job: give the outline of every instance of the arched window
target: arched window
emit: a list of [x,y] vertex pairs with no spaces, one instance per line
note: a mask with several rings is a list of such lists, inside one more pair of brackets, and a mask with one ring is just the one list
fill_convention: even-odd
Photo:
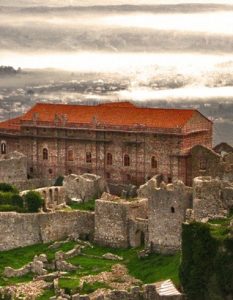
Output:
[[74,159],[74,153],[72,149],[69,149],[67,153],[67,157],[68,161],[73,161]]
[[3,142],[1,144],[1,154],[6,154],[6,144],[7,143]]
[[151,159],[151,168],[155,168],[153,169],[157,168],[157,161],[154,155]]
[[171,213],[175,213],[175,208],[173,207],[171,207]]
[[107,165],[112,165],[112,162],[113,158],[112,160],[112,154],[111,153],[107,153]]
[[43,148],[43,160],[48,160],[48,149],[47,148]]
[[87,152],[86,155],[86,163],[91,163],[92,161],[92,157],[91,152]]
[[130,166],[130,158],[128,154],[125,154],[124,157],[124,166]]
[[201,157],[199,164],[199,166],[200,170],[204,170],[203,171],[207,169],[207,163],[206,159],[202,158]]

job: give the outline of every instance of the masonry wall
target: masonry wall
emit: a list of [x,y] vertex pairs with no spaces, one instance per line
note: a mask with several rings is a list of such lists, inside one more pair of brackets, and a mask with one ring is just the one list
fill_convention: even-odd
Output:
[[93,239],[94,229],[94,213],[79,211],[75,211],[71,212],[64,212],[44,213],[30,214],[6,213],[0,212],[0,251],[41,243],[45,243],[66,238],[69,234],[80,234],[81,237]]
[[225,216],[227,215],[229,211],[233,206],[233,184],[209,177],[198,177],[194,179],[193,188],[193,206],[194,216],[197,221],[199,221],[205,218],[213,218]]
[[4,182],[11,183],[18,180],[27,180],[27,160],[26,156],[25,156],[20,153],[16,152],[12,152],[7,155],[4,155],[0,156],[0,182]]
[[95,207],[95,235],[94,239],[96,243],[104,246],[124,248],[127,248],[129,244],[128,237],[128,206],[124,204],[120,204],[113,201],[109,201],[97,200]]
[[148,222],[149,238],[148,245],[152,251],[163,253],[172,253],[180,249],[181,243],[181,224],[185,221],[186,209],[191,207],[191,203],[192,189],[187,187],[183,183],[179,182],[175,184],[163,185],[159,188],[152,189],[150,194],[148,198],[149,202],[149,212]]

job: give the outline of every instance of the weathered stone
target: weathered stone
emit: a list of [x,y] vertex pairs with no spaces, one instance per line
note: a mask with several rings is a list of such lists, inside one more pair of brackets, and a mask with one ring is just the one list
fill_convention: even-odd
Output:
[[107,253],[101,256],[104,257],[102,258],[109,260],[123,260],[123,257],[121,257],[117,255],[115,255],[111,253]]
[[192,189],[186,186],[180,181],[167,185],[161,184],[159,188],[157,181],[153,179],[153,182],[148,186],[148,190],[144,186],[144,193],[146,193],[148,197],[149,208],[148,211],[149,215],[148,220],[148,224],[149,236],[148,247],[151,251],[169,253],[173,253],[180,249],[181,243],[181,230],[182,224],[185,220],[186,210],[192,206]]
[[83,200],[85,202],[92,199],[95,199],[101,196],[103,192],[109,191],[108,190],[108,189],[106,181],[100,176],[94,174],[90,174],[76,175],[72,174],[65,177],[63,183],[64,188],[66,194],[69,199],[75,198],[79,198]]
[[11,277],[21,277],[27,274],[31,271],[31,265],[30,263],[26,265],[19,269],[14,269],[10,267],[5,267],[3,274],[3,276],[10,278]]
[[0,212],[0,251],[42,243],[46,243],[67,238],[71,234],[75,232],[82,235],[88,239],[92,239],[94,232],[94,212],[78,211],[64,212],[58,211],[57,212],[49,213],[22,214],[11,212]]
[[23,154],[19,152],[15,151],[7,154],[3,155],[0,156],[0,182],[5,182],[12,183],[16,181],[23,180],[27,181],[27,157]]

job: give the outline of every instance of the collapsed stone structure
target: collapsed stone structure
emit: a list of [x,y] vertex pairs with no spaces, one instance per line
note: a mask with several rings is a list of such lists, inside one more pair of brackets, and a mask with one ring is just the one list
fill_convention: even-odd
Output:
[[104,192],[108,191],[108,187],[106,181],[100,176],[94,174],[84,173],[86,174],[79,175],[73,174],[66,176],[65,177],[63,183],[64,188],[66,195],[67,199],[79,199],[85,202],[92,199],[95,199],[102,196],[103,192]]

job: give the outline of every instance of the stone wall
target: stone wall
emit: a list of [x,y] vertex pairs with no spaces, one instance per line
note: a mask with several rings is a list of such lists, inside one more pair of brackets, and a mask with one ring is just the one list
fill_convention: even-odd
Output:
[[[52,186],[48,187],[45,187],[33,190],[39,193],[45,201],[45,209],[56,209],[61,204],[65,204],[66,202],[66,195],[63,187],[61,186]],[[20,193],[22,195],[26,194],[29,190],[25,190]]]
[[199,221],[205,218],[213,218],[225,216],[228,212],[231,207],[233,207],[233,184],[218,179],[214,179],[210,177],[198,177],[194,179],[193,188],[193,204],[194,218]]
[[60,212],[48,213],[24,214],[13,213],[15,212],[8,213],[0,212],[0,251],[41,243],[46,243],[52,241],[60,240],[65,238],[71,234],[80,234],[81,237],[93,239],[94,230],[94,213],[81,211],[66,212],[58,211]]
[[187,187],[181,182],[176,183],[167,185],[163,183],[158,187],[151,190],[150,195],[148,195],[149,204],[148,217],[148,226],[149,236],[148,247],[153,251],[161,253],[171,253],[176,251],[180,249],[181,243],[181,228],[182,224],[185,220],[186,210],[191,207],[192,189]]
[[10,182],[21,191],[28,190],[33,190],[39,188],[46,187],[50,186],[54,184],[54,181],[46,178],[33,178],[35,179],[22,180],[18,180]]
[[190,157],[188,159],[188,184],[191,185],[194,178],[201,176],[210,176],[214,178],[218,177],[221,179],[233,182],[233,153],[231,152],[220,151],[221,147],[217,148],[220,154],[209,148],[199,145],[192,148]]
[[15,151],[8,154],[0,156],[0,182],[4,182],[11,183],[18,180],[27,180],[27,157],[21,153]]
[[[116,247],[123,248],[129,247],[130,243],[129,238],[130,225],[130,220],[136,220],[137,218],[146,219],[148,211],[148,202],[145,198],[138,201],[133,201],[131,202],[123,200],[110,201],[102,200],[101,199],[96,201],[95,212],[95,242],[101,245],[112,247]],[[131,240],[132,238],[132,230],[131,232]]]

